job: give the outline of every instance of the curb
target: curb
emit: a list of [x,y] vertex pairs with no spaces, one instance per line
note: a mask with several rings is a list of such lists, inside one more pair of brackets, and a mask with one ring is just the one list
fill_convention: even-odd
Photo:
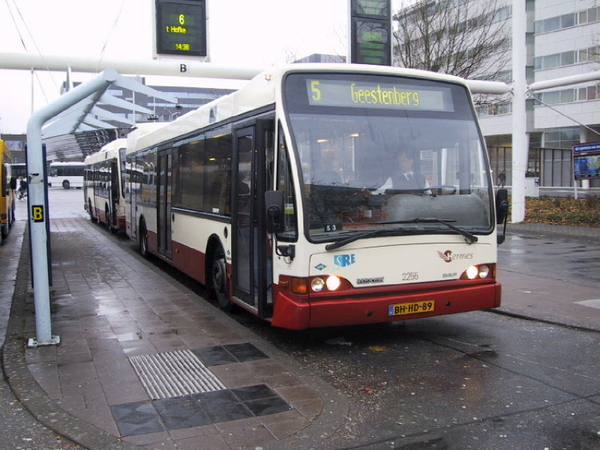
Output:
[[82,420],[66,412],[49,398],[30,373],[26,363],[24,351],[26,346],[25,327],[25,320],[28,304],[27,286],[29,265],[26,261],[28,256],[29,248],[29,241],[24,238],[17,273],[17,278],[5,343],[2,358],[3,367],[8,384],[15,395],[23,405],[42,425],[90,450],[132,450],[139,447],[132,446]]

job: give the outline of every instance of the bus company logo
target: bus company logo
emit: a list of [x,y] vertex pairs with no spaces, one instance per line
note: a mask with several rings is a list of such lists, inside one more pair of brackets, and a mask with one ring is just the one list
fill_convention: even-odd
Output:
[[335,255],[334,258],[334,264],[340,267],[346,267],[355,263],[356,261],[356,255],[354,254],[344,254],[340,255]]
[[385,282],[384,281],[384,277],[374,277],[372,278],[358,278],[356,282],[357,285],[372,284],[376,284]]
[[437,251],[438,254],[441,259],[448,263],[459,260],[468,260],[473,259],[473,253],[461,253],[453,254],[452,251],[448,250],[444,252]]
[[320,271],[324,270],[327,266],[325,264],[319,263],[319,264],[315,266],[315,270],[316,269]]

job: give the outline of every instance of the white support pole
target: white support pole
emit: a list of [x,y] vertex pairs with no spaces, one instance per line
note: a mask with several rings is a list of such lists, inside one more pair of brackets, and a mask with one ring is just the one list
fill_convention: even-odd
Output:
[[46,106],[35,112],[28,121],[27,130],[27,158],[29,223],[34,291],[36,326],[36,338],[29,341],[29,346],[34,346],[58,344],[60,340],[58,336],[52,336],[50,314],[50,300],[48,254],[46,226],[48,218],[45,184],[44,169],[46,162],[43,157],[42,146],[42,127],[48,120],[90,95],[98,91],[107,89],[118,77],[117,72],[111,69],[107,69],[97,77],[80,85]]
[[513,110],[512,119],[513,123],[512,138],[512,196],[511,223],[521,223],[525,217],[525,177],[528,161],[528,139],[526,125],[526,97],[527,93],[526,70],[526,11],[525,0],[513,0],[512,41],[513,56],[512,61],[512,68],[514,80],[513,89]]

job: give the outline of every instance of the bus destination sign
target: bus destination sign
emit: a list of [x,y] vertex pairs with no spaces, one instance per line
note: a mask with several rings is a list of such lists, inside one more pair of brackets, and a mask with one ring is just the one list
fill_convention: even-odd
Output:
[[196,57],[207,57],[206,8],[206,0],[156,0],[156,54],[174,55]]
[[307,79],[307,91],[309,106],[327,106],[373,108],[413,110],[441,111],[450,112],[454,111],[450,87],[422,88],[408,85],[384,83],[360,82],[341,80],[325,80]]

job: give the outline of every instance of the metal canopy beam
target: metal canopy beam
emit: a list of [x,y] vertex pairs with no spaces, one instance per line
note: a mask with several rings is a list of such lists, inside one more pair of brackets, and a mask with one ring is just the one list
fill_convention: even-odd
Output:
[[183,76],[205,78],[211,78],[249,80],[263,71],[265,67],[258,67],[222,65],[192,61],[172,60],[119,60],[103,59],[99,61],[92,58],[81,56],[55,55],[47,55],[29,54],[2,52],[0,56],[0,68],[7,69],[24,70],[65,71],[70,67],[73,72],[81,72],[96,73],[100,70],[112,68],[123,74],[141,74],[167,76]]
[[[34,113],[30,118],[27,125],[27,169],[29,194],[28,199],[28,211],[31,248],[31,260],[33,276],[35,310],[36,322],[36,338],[29,341],[29,346],[50,345],[60,343],[60,338],[51,334],[48,252],[49,238],[46,227],[48,219],[46,181],[44,174],[44,167],[46,163],[42,149],[42,128],[46,123],[62,113],[79,104],[79,106],[67,113],[68,118],[62,125],[59,118],[56,126],[61,126],[67,123],[71,126],[73,119],[70,114],[79,110],[85,112],[76,128],[83,124],[85,117],[110,86],[132,86],[131,81],[120,75],[113,69],[107,69],[95,78],[78,86]],[[156,96],[177,104],[177,99],[166,94],[156,91]]]

